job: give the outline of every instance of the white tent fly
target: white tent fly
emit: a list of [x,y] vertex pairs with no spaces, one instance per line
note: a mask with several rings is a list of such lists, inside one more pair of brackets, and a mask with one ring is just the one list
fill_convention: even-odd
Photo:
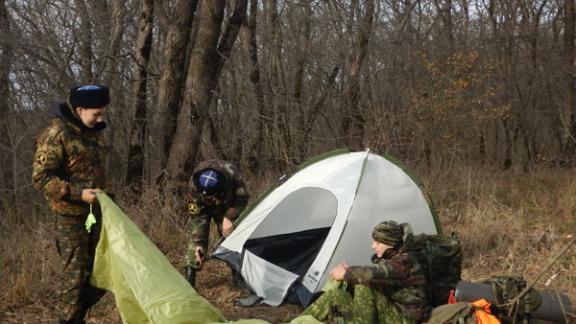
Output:
[[291,300],[297,300],[306,306],[321,289],[329,277],[331,268],[344,260],[351,265],[370,265],[371,249],[371,232],[374,226],[385,220],[411,223],[415,234],[440,232],[439,224],[416,182],[397,163],[369,151],[355,152],[340,150],[316,157],[303,165],[280,185],[266,193],[243,213],[243,220],[233,232],[214,253],[215,257],[225,260],[241,274],[252,291],[270,305],[278,306],[289,296]]

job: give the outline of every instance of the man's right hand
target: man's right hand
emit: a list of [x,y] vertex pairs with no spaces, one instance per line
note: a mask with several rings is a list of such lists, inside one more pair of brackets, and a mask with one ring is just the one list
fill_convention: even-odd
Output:
[[99,189],[83,189],[81,198],[82,200],[83,201],[90,204],[96,202],[97,199],[96,194],[96,193],[102,191]]
[[195,249],[195,260],[196,266],[202,266],[202,265],[204,261],[204,252],[202,247],[198,246]]
[[331,277],[336,280],[343,280],[347,270],[349,266],[348,265],[346,262],[342,262],[339,264],[331,270]]

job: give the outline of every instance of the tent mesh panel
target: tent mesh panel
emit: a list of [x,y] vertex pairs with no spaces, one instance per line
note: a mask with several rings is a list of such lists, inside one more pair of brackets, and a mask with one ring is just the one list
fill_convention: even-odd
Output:
[[247,250],[267,261],[298,275],[303,276],[312,264],[321,248],[330,230],[330,227],[321,228],[303,231],[248,240],[244,246]]

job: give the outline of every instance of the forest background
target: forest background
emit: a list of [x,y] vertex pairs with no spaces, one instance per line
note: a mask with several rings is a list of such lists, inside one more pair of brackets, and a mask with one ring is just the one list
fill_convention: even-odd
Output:
[[[532,281],[567,241],[566,235],[576,232],[575,135],[575,12],[573,0],[293,0],[175,0],[165,1],[143,0],[0,0],[0,277],[5,286],[0,293],[0,322],[45,322],[55,317],[52,300],[58,263],[53,242],[54,222],[41,195],[31,188],[31,168],[36,134],[48,124],[50,102],[66,99],[69,87],[79,84],[100,83],[110,87],[112,99],[108,116],[110,149],[108,169],[116,187],[119,204],[180,270],[186,245],[185,216],[176,212],[179,201],[174,192],[189,176],[194,163],[211,157],[238,162],[254,198],[276,179],[310,157],[337,148],[365,149],[392,155],[413,169],[438,208],[444,231],[459,233],[465,249],[464,279],[477,280],[496,274],[522,275]],[[278,323],[298,313],[299,307],[240,309],[231,306],[241,292],[228,286],[227,267],[212,260],[199,279],[201,293],[223,310],[229,318],[258,317]],[[547,290],[561,289],[576,301],[576,259],[573,248],[550,269],[536,287]],[[111,295],[93,311],[89,323],[119,322]]]

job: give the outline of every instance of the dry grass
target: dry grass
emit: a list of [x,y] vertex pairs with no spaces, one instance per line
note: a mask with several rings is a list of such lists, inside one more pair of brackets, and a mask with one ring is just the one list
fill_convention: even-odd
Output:
[[[461,170],[444,179],[439,180],[433,194],[435,198],[445,233],[456,232],[461,239],[465,255],[463,278],[473,281],[496,275],[522,275],[530,282],[536,279],[543,269],[568,241],[567,235],[576,233],[576,185],[573,181],[576,171],[556,169],[530,173],[514,172],[478,172],[470,170]],[[572,301],[576,300],[576,247],[573,246],[546,274],[536,287],[542,290],[559,290],[567,293]]]
[[[464,279],[477,280],[500,274],[524,275],[527,280],[533,280],[566,242],[565,235],[576,232],[576,183],[571,180],[575,178],[576,170],[553,169],[536,171],[531,173],[491,171],[465,168],[422,177],[435,201],[445,233],[456,232],[460,237],[465,251]],[[57,260],[53,243],[54,225],[51,217],[44,212],[38,213],[31,211],[14,211],[0,217],[0,241],[3,247],[0,253],[0,275],[3,285],[0,295],[0,323],[50,323],[56,317],[53,294],[57,268]],[[164,197],[154,192],[146,192],[139,202],[131,204],[120,203],[126,212],[169,258],[179,270],[182,265],[182,256],[186,247],[185,222],[176,212],[177,200],[173,197]],[[210,261],[198,276],[199,292],[223,311],[228,319],[259,318],[274,322],[281,322],[293,317],[302,310],[297,305],[287,305],[280,308],[261,306],[250,308],[236,308],[233,302],[244,293],[231,287],[229,281],[229,269],[220,261]],[[567,293],[572,301],[576,300],[576,256],[574,246],[551,269],[537,287],[544,290],[560,290]],[[114,305],[113,296],[108,295],[95,307],[89,317],[88,323],[121,323]],[[265,186],[263,182],[254,183],[248,182],[254,193]]]

